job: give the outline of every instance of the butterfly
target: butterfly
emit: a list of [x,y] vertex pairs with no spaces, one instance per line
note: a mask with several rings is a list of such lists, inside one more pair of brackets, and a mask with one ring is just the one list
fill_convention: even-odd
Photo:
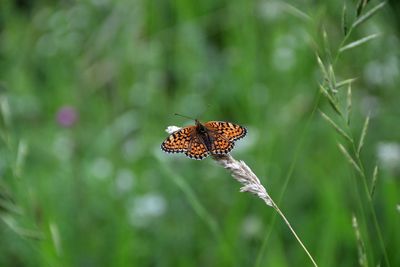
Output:
[[247,132],[246,128],[239,125],[228,122],[220,121],[210,121],[203,124],[196,119],[195,121],[195,125],[188,126],[176,131],[169,135],[161,145],[162,150],[169,153],[185,153],[186,156],[190,158],[200,160],[205,158],[209,155],[216,155],[227,154],[233,149],[235,141],[245,136]]

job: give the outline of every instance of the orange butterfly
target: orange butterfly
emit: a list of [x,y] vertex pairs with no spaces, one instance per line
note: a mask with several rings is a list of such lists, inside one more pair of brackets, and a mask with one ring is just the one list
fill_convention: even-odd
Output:
[[211,121],[201,124],[196,118],[195,125],[188,126],[170,134],[168,138],[162,143],[161,148],[164,151],[170,153],[184,153],[187,157],[200,160],[203,159],[209,155],[223,154],[227,154],[233,149],[235,141],[245,136],[247,132],[246,128],[239,125],[228,122],[216,121]]

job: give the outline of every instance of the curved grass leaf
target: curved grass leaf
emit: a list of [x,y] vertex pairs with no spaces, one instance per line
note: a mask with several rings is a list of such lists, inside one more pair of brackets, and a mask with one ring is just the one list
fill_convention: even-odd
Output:
[[344,46],[339,49],[339,52],[342,52],[349,49],[357,47],[367,42],[380,36],[380,34],[374,33],[376,34],[372,34],[358,40],[350,43]]
[[359,2],[357,4],[356,13],[356,17],[359,17],[361,14],[366,5],[367,5],[368,1],[369,0],[359,0]]
[[371,17],[376,13],[382,8],[383,8],[386,3],[387,2],[381,2],[362,16],[361,16],[353,23],[352,28],[354,28],[358,26],[362,23],[364,22]]
[[378,173],[378,167],[379,166],[375,165],[373,173],[371,188],[370,194],[371,198],[373,197],[375,190],[376,184]]
[[326,88],[324,88],[321,84],[320,86],[320,90],[323,95],[327,98],[331,106],[334,110],[339,116],[342,116],[342,112],[340,110],[339,106],[337,105],[337,101],[330,95]]
[[347,13],[346,6],[347,5],[343,4],[342,17],[341,23],[342,25],[342,29],[344,36],[346,36],[348,32],[347,17]]
[[362,267],[368,267],[368,261],[366,253],[366,249],[365,244],[363,240],[359,226],[357,220],[356,216],[353,213],[352,220],[352,224],[355,234],[357,241],[358,253],[359,261],[359,265]]
[[338,133],[345,138],[350,142],[352,143],[353,141],[344,131],[344,130],[339,127],[329,116],[324,113],[325,112],[320,111],[321,114],[324,119],[330,124],[331,124]]
[[322,31],[323,37],[323,47],[325,51],[326,56],[329,61],[331,61],[332,57],[331,55],[332,55],[330,47],[330,43],[328,37],[328,35],[325,28],[323,28],[323,33]]
[[281,4],[287,12],[288,12],[298,17],[307,21],[312,21],[312,18],[307,14],[303,11],[296,7],[290,4],[282,2]]
[[38,230],[28,229],[30,228],[21,227],[16,219],[12,216],[8,214],[6,215],[4,214],[0,216],[0,219],[12,230],[17,234],[22,237],[28,238],[36,240],[39,240],[44,238],[44,236],[42,232]]
[[15,167],[14,171],[15,177],[20,178],[22,173],[23,166],[25,162],[26,157],[28,152],[28,147],[27,143],[23,140],[19,141],[18,147],[16,160]]
[[364,176],[360,168],[356,162],[354,160],[349,153],[342,144],[338,143],[338,146],[340,150],[349,162],[356,170],[361,176]]
[[349,83],[347,92],[346,115],[346,119],[347,125],[350,125],[350,121],[352,105],[352,94],[351,83]]
[[322,60],[319,56],[320,55],[316,54],[318,64],[321,69],[322,72],[324,76],[324,78],[327,78],[328,77],[328,73]]
[[333,93],[337,93],[336,82],[336,80],[334,70],[332,65],[330,63],[329,68],[329,82],[330,88]]
[[364,144],[364,140],[367,132],[370,118],[370,116],[368,115],[365,120],[361,134],[357,150],[357,154],[359,155]]
[[338,88],[340,88],[348,84],[350,84],[356,80],[358,79],[356,78],[350,78],[352,79],[347,79],[339,82],[337,83],[336,83],[335,87]]

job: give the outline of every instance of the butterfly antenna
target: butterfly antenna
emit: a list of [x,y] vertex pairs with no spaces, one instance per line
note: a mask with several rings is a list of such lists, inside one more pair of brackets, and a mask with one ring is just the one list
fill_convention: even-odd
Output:
[[176,113],[174,113],[174,115],[189,119],[193,120],[197,120],[196,119],[183,115]]

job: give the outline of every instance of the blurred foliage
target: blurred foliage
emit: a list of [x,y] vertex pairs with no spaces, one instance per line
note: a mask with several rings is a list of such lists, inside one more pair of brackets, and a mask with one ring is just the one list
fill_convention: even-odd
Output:
[[[0,266],[254,266],[258,257],[261,266],[306,266],[310,262],[284,224],[274,219],[274,212],[253,196],[238,193],[239,185],[211,160],[195,161],[180,155],[166,155],[159,149],[166,125],[186,125],[193,122],[172,115],[177,112],[204,120],[226,120],[245,125],[250,132],[232,153],[253,168],[286,215],[320,266],[358,266],[357,241],[352,224],[352,215],[357,216],[370,266],[383,265],[382,254],[365,210],[357,176],[336,146],[339,137],[315,110],[319,108],[329,114],[329,103],[319,97],[318,84],[322,78],[315,55],[322,47],[321,30],[327,30],[329,46],[336,47],[343,38],[341,28],[342,3],[335,1],[316,2],[304,1],[285,2],[264,0],[250,1],[155,1],[123,0],[51,1],[3,0],[0,6],[0,106],[1,110],[0,175]],[[370,181],[375,163],[381,167],[373,200],[391,266],[400,266],[400,236],[399,187],[400,169],[399,48],[397,2],[393,2],[354,32],[354,40],[375,32],[383,33],[379,38],[343,53],[336,65],[337,76],[343,79],[358,77],[353,86],[353,111],[350,127],[357,137],[367,113],[372,115],[362,155]],[[350,19],[355,16],[356,1],[345,1]],[[379,3],[371,0],[368,7]]]

